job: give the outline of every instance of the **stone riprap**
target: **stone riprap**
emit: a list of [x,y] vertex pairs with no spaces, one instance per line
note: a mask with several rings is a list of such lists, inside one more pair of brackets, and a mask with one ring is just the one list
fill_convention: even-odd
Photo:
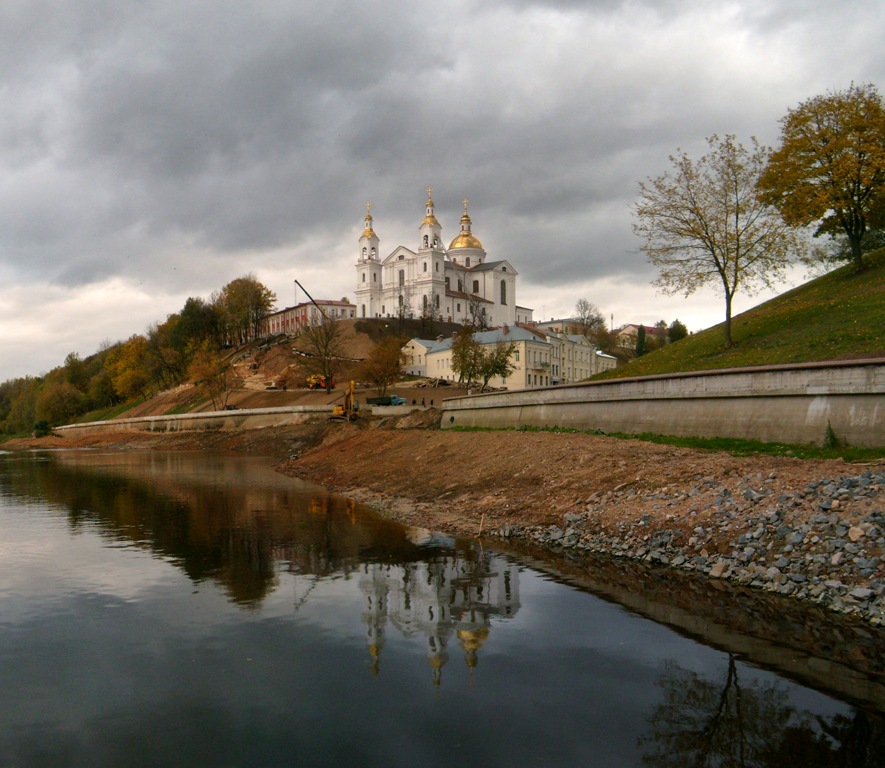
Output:
[[[885,624],[885,512],[880,500],[885,474],[875,469],[864,473],[814,482],[795,492],[777,493],[773,490],[776,476],[755,474],[726,485],[712,476],[700,479],[687,492],[669,493],[667,487],[647,495],[625,486],[576,501],[575,508],[565,513],[561,525],[537,526],[510,525],[495,533],[504,537],[522,538],[555,550],[597,552],[696,572],[815,603],[841,613],[856,615],[875,625]],[[650,503],[663,515],[644,514],[633,520],[616,523],[612,531],[598,524],[607,504],[631,501]],[[700,510],[691,504],[693,496],[708,504],[712,490],[713,514],[703,515],[705,523],[691,526],[691,519]]]

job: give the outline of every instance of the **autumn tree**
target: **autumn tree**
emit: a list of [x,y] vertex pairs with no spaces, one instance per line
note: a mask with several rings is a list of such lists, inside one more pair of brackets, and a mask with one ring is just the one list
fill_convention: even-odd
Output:
[[305,360],[305,365],[311,373],[323,376],[326,382],[326,392],[331,392],[333,382],[338,370],[343,352],[343,346],[344,340],[341,325],[333,318],[323,315],[321,322],[308,326],[302,330],[300,338],[307,356]]
[[641,248],[661,273],[654,283],[666,294],[683,293],[687,296],[710,284],[723,292],[725,303],[724,335],[726,346],[733,346],[731,323],[733,298],[740,289],[750,293],[761,287],[770,287],[784,275],[785,268],[801,252],[795,231],[784,222],[775,208],[760,201],[756,195],[757,182],[768,161],[769,151],[753,139],[749,151],[729,135],[722,139],[714,135],[706,139],[711,150],[696,163],[684,152],[670,158],[672,169],[659,177],[640,183],[640,198],[634,209],[634,232],[645,240]]
[[405,355],[402,349],[404,342],[401,338],[394,336],[389,336],[381,339],[374,347],[370,355],[363,363],[360,370],[361,378],[373,385],[379,396],[384,396],[389,386],[400,378],[405,361]]
[[778,208],[786,221],[795,226],[818,224],[815,234],[844,235],[847,240],[850,256],[858,272],[863,269],[864,241],[870,231],[885,224],[885,106],[875,86],[871,84],[856,86],[852,84],[847,90],[834,92],[812,98],[789,111],[781,121],[781,146],[771,155],[758,184],[761,201]]
[[190,355],[191,359],[188,369],[188,374],[200,394],[212,400],[213,409],[218,410],[226,407],[231,394],[241,384],[241,380],[232,364],[230,357],[217,349],[210,339],[204,339],[197,343]]
[[469,384],[477,378],[482,358],[482,347],[474,337],[475,329],[470,323],[463,323],[452,343],[452,371],[459,376],[459,382]]
[[487,345],[487,348],[480,348],[480,358],[477,373],[482,382],[481,391],[485,390],[490,380],[496,376],[506,379],[515,369],[512,358],[517,346],[514,342],[507,343],[500,341],[493,345]]
[[44,420],[53,425],[58,425],[70,422],[75,417],[85,411],[86,397],[82,391],[66,381],[54,381],[44,386],[37,397],[36,404],[36,419]]
[[232,344],[242,344],[259,335],[261,322],[266,315],[270,313],[276,303],[276,295],[255,278],[255,274],[249,274],[232,281],[223,287],[220,292],[213,297],[213,302],[218,308],[225,340]]
[[597,306],[585,298],[580,298],[575,305],[575,314],[573,318],[573,322],[578,333],[596,343],[600,334],[605,332],[606,326],[604,317]]
[[125,400],[141,396],[146,398],[150,392],[151,379],[146,362],[147,341],[144,336],[134,335],[109,351],[105,363],[110,375],[115,391],[119,397]]

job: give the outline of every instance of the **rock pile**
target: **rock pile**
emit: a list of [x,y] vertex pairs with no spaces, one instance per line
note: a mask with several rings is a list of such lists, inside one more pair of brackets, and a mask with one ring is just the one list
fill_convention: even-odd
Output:
[[[698,572],[814,603],[841,613],[858,615],[874,625],[885,625],[885,514],[879,499],[885,480],[883,471],[871,470],[858,475],[821,480],[789,492],[776,492],[775,474],[746,476],[729,486],[712,477],[699,478],[688,490],[659,489],[645,495],[624,485],[581,501],[563,516],[562,525],[536,526],[511,525],[498,532],[502,536],[523,538],[553,549],[597,552]],[[655,510],[629,521],[622,513],[619,522],[606,526],[603,522],[607,505],[632,503]]]

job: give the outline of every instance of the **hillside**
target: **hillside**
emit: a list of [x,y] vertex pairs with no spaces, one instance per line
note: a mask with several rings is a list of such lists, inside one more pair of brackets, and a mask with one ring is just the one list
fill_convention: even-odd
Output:
[[[243,346],[230,354],[233,364],[242,382],[241,387],[231,393],[228,404],[238,409],[336,403],[343,397],[341,387],[329,393],[306,390],[305,381],[309,372],[302,353],[309,350],[303,339],[281,336],[271,340],[260,340]],[[368,356],[377,340],[396,331],[397,320],[341,320],[342,338],[342,358],[337,378],[340,383],[359,378],[359,362]],[[200,398],[192,384],[186,383],[171,390],[163,392],[120,413],[120,417],[156,416],[172,413],[197,412],[213,410],[211,401]],[[438,403],[442,398],[465,394],[467,390],[449,386],[436,389],[416,389],[413,382],[403,381],[389,388],[388,392],[417,402]],[[357,383],[357,398],[362,401],[377,393]],[[405,321],[411,326],[402,328],[405,333],[423,331],[419,321]],[[451,324],[437,323],[432,333],[451,332]]]
[[848,265],[788,291],[733,318],[732,329],[735,346],[730,349],[724,347],[722,323],[642,357],[616,370],[597,375],[594,379],[604,379],[710,369],[819,361],[885,357],[885,248],[867,255],[868,269],[859,275]]

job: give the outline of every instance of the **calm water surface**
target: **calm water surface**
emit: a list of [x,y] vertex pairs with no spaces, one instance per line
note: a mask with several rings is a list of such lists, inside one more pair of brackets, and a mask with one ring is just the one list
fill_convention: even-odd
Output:
[[47,454],[0,454],[0,766],[641,766],[885,766],[882,712],[874,705],[852,705],[692,639],[535,570],[525,560],[386,521],[351,502],[274,473],[267,459],[178,453],[62,452]]

